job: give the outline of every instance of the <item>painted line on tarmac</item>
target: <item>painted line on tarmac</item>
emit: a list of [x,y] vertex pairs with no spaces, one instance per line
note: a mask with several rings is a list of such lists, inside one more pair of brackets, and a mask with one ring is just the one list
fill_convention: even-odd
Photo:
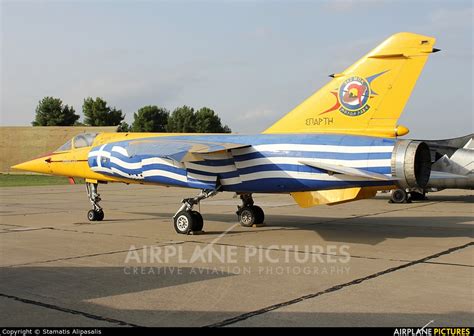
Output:
[[11,233],[26,232],[44,230],[51,230],[55,228],[49,227],[42,227],[38,228],[26,227],[25,228],[21,228],[7,229],[6,228],[4,232],[1,233]]
[[[360,219],[360,218],[376,216],[390,213],[407,210],[420,208],[436,204],[442,202],[429,202],[431,203],[426,203],[402,208],[392,209],[389,210],[372,213],[357,215],[352,216],[343,218],[335,218],[327,221],[321,222],[312,223],[304,224],[301,225],[302,227],[317,224],[324,224],[328,223],[329,224],[333,222],[353,220],[354,219]],[[379,225],[372,224],[372,226],[377,226]],[[369,224],[363,224],[366,225],[371,225]],[[388,226],[390,225],[384,225],[386,226],[384,227]]]
[[469,243],[448,249],[438,253],[398,266],[386,269],[386,270],[369,275],[365,277],[359,278],[349,282],[334,286],[319,292],[306,295],[287,301],[265,307],[261,309],[242,314],[219,322],[208,325],[205,327],[223,327],[260,315],[270,312],[274,310],[288,306],[311,299],[330,293],[338,291],[344,288],[359,284],[372,279],[391,273],[413,266],[420,264],[439,257],[474,245],[474,241]]
[[11,299],[27,304],[33,305],[41,307],[75,315],[79,315],[90,319],[107,322],[112,324],[116,324],[122,326],[135,327],[139,327],[139,325],[134,324],[120,320],[115,319],[89,313],[82,311],[66,308],[55,305],[33,300],[18,297],[2,293],[0,293],[0,297]]
[[[41,264],[57,262],[72,260],[87,258],[95,257],[100,256],[117,254],[124,253],[131,251],[139,251],[143,249],[143,247],[137,247],[133,249],[115,250],[117,251],[99,252],[90,254],[75,256],[61,258],[44,260],[40,261],[35,261],[26,263],[10,265],[6,266],[7,267],[14,268],[12,267],[27,266]],[[165,242],[161,243],[159,242],[154,245],[158,246],[164,246],[184,244],[184,241],[178,241],[176,242]]]
[[474,268],[474,265],[464,264],[455,263],[439,262],[426,262],[426,264],[443,265],[449,266],[466,267]]

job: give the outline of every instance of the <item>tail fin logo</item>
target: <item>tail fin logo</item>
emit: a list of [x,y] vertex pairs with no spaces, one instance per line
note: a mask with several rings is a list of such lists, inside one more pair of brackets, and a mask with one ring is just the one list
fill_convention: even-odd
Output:
[[348,78],[340,85],[339,89],[331,92],[335,97],[337,101],[332,107],[319,114],[324,114],[336,110],[338,110],[345,115],[350,116],[360,116],[369,110],[370,106],[368,103],[370,98],[377,94],[373,91],[370,84],[374,79],[387,72],[387,70],[371,76],[366,79],[358,76],[352,76]]
[[341,105],[340,112],[347,115],[351,116],[360,115],[366,112],[370,107],[367,103],[369,98],[370,92],[370,87],[368,82],[364,79],[360,77],[354,76],[345,80],[340,87],[338,97]]

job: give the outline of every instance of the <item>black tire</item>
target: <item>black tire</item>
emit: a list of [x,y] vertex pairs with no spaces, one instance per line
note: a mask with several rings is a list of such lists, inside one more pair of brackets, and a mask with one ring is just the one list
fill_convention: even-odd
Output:
[[182,234],[189,234],[189,232],[193,230],[194,217],[192,213],[193,212],[186,211],[182,211],[178,213],[174,219],[174,227],[177,233]]
[[394,203],[407,203],[408,199],[408,195],[406,191],[402,189],[395,189],[397,190],[393,190],[391,194],[391,201]]
[[425,200],[427,199],[425,195],[425,192],[421,193],[419,192],[414,191],[410,192],[410,199],[418,201]]
[[97,210],[89,210],[87,216],[89,221],[102,221],[104,218],[104,214],[103,210],[95,211]]
[[256,223],[256,212],[253,206],[248,206],[241,208],[239,212],[239,221],[242,227],[250,227],[254,224]]
[[265,216],[263,209],[261,207],[253,205],[252,207],[255,213],[255,223],[253,224],[261,224],[264,222]]
[[102,209],[98,211],[96,211],[96,216],[97,216],[96,220],[98,221],[102,221],[104,218],[104,212]]
[[201,214],[197,211],[192,211],[193,220],[192,231],[202,231],[203,227],[203,218]]

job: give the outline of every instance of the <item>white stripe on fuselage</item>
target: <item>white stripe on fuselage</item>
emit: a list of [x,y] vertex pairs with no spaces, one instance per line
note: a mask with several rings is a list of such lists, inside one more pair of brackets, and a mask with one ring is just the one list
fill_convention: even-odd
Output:
[[239,149],[234,149],[230,151],[235,155],[242,155],[257,152],[263,152],[267,151],[272,152],[301,151],[314,152],[323,152],[346,153],[391,153],[393,150],[393,146],[349,146],[327,145],[319,145],[297,144],[265,144],[263,145],[257,145],[250,147]]
[[197,163],[185,162],[185,164],[186,168],[191,169],[197,170],[205,172],[216,173],[223,173],[235,171],[236,169],[235,165],[212,166],[205,165],[201,165]]
[[172,179],[179,180],[177,181],[187,182],[187,177],[183,175],[178,174],[162,170],[152,169],[153,170],[149,170],[143,171],[142,175],[145,177],[150,177],[157,176],[166,177]]
[[389,167],[391,163],[391,159],[355,160],[324,159],[316,158],[292,157],[268,157],[264,158],[252,159],[244,161],[235,161],[236,165],[238,169],[252,167],[260,165],[271,164],[282,164],[305,165],[298,161],[306,161],[311,162],[311,161],[344,166],[357,168],[376,167]]
[[122,147],[118,146],[113,146],[112,149],[112,151],[119,153],[124,156],[128,157],[129,155],[126,149]]
[[217,176],[216,175],[212,176],[198,174],[194,173],[190,173],[188,172],[187,176],[190,178],[197,180],[213,182],[216,182],[217,178]]

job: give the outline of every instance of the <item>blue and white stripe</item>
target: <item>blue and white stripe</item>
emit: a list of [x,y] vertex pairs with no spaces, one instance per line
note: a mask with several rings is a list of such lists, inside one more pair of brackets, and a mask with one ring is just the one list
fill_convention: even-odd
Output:
[[[264,135],[250,136],[242,135],[182,136],[146,138],[151,144],[155,138],[161,143],[166,143],[166,153],[159,152],[159,146],[141,147],[139,153],[133,150],[133,140],[123,141],[104,145],[94,148],[89,154],[89,166],[96,172],[129,180],[167,185],[209,189],[215,188],[219,183],[223,191],[250,192],[288,192],[389,184],[385,181],[375,181],[361,177],[338,174],[329,174],[325,171],[301,163],[305,161],[317,160],[322,163],[352,167],[390,176],[391,157],[395,140],[390,139],[356,136],[328,135],[306,135]],[[200,160],[178,162],[168,154],[174,141],[178,141],[177,150],[182,151],[186,143],[215,142],[251,145],[251,147],[232,149],[226,152],[222,152],[197,155]]]

